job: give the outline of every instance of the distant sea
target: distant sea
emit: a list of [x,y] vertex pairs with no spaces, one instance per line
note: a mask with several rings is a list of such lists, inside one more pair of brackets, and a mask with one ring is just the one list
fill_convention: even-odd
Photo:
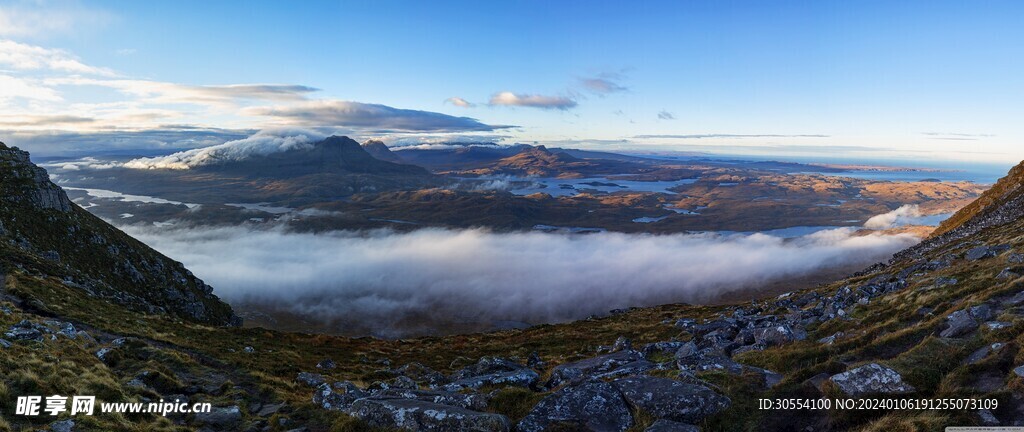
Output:
[[[707,159],[737,162],[775,161],[814,164],[865,165],[940,170],[938,171],[904,171],[900,172],[864,171],[822,172],[822,174],[874,180],[897,181],[916,181],[930,179],[945,181],[969,181],[981,184],[993,184],[1000,178],[1006,175],[1010,168],[1020,161],[1009,161],[1005,163],[981,163],[941,160],[930,160],[884,159],[817,157],[748,155],[720,155],[710,154],[698,156],[684,156],[637,154],[633,156],[661,159],[682,160]],[[811,169],[806,172],[816,172]]]

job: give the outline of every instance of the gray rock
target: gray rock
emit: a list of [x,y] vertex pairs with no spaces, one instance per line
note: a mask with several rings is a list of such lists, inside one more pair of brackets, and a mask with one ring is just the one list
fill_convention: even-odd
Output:
[[1013,369],[1014,374],[1015,374],[1020,377],[1024,377],[1024,365],[1020,366],[1019,366]]
[[74,420],[67,419],[52,423],[49,427],[51,432],[71,432],[75,430],[75,424]]
[[623,336],[620,336],[614,343],[611,350],[615,351],[632,350],[632,343],[630,339]]
[[311,387],[317,387],[326,382],[325,378],[319,374],[304,372],[300,372],[297,376],[296,381],[297,381]]
[[656,421],[643,431],[645,432],[700,432],[700,429],[696,426],[662,419]]
[[984,323],[985,327],[989,330],[998,330],[1011,327],[1013,323],[1002,321],[989,321]]
[[411,378],[406,376],[399,376],[395,378],[387,381],[378,381],[371,384],[368,388],[370,391],[393,389],[410,389],[414,390],[419,388],[418,384]]
[[990,353],[999,351],[1006,344],[1000,343],[995,343],[984,346],[975,351],[963,360],[962,364],[975,364],[987,357]]
[[456,372],[450,377],[451,381],[456,381],[468,378],[503,372],[517,371],[530,368],[510,360],[498,357],[483,357],[474,364],[464,368]]
[[328,410],[343,410],[348,408],[358,399],[370,396],[353,384],[347,381],[345,382],[337,382],[333,386],[325,383],[319,385],[313,395],[312,402],[318,406]]
[[455,381],[440,387],[445,390],[452,391],[457,391],[461,389],[478,389],[484,386],[493,385],[510,386],[529,387],[534,385],[539,379],[539,374],[533,370],[524,368],[519,370],[504,372],[500,372],[479,376],[471,377]]
[[1022,267],[1007,267],[1002,270],[996,277],[998,279],[1015,279],[1021,276],[1022,271]]
[[837,339],[842,337],[845,334],[842,332],[838,332],[836,333],[831,335],[824,338],[818,340],[818,342],[826,345],[830,345],[834,344]]
[[378,392],[373,398],[385,399],[396,398],[412,399],[444,405],[454,406],[481,412],[487,408],[488,401],[488,397],[484,395],[476,393],[464,393],[441,391],[415,390],[400,389],[389,389]]
[[1010,253],[1007,257],[1007,261],[1010,263],[1020,264],[1024,264],[1024,254],[1020,253]]
[[916,391],[913,387],[903,381],[901,374],[890,368],[876,363],[872,363],[832,376],[829,380],[838,386],[841,391],[851,396],[858,396],[877,393],[890,394],[901,394]]
[[389,399],[365,398],[355,401],[347,412],[351,415],[362,420],[372,427],[400,429],[411,431],[450,432],[464,431],[485,432],[497,431],[506,432],[512,427],[510,421],[503,415],[477,412],[458,407],[444,405],[413,399],[398,398]]
[[965,256],[968,260],[974,261],[994,257],[1009,248],[1006,246],[980,246],[968,250]]
[[592,375],[611,371],[631,362],[643,360],[643,355],[637,351],[627,350],[622,351],[564,364],[557,366],[553,369],[551,377],[547,383],[547,387],[552,388],[566,383],[577,382],[585,380]]
[[541,400],[517,426],[519,432],[539,432],[547,430],[558,425],[582,430],[599,431],[625,431],[633,425],[633,420],[627,403],[613,385],[602,381],[593,381],[581,384],[565,387]]
[[987,426],[996,426],[1001,423],[991,410],[984,409],[977,411],[978,418],[981,424]]
[[219,430],[235,430],[240,423],[242,418],[241,412],[239,406],[232,406],[228,407],[214,407],[209,413],[195,413],[195,423],[212,427]]
[[728,408],[731,400],[706,387],[682,383],[668,378],[648,377],[632,377],[617,380],[612,383],[620,392],[629,404],[659,419],[665,419],[688,423],[698,423],[704,418]]
[[336,363],[331,359],[327,358],[317,363],[316,367],[319,369],[330,370],[336,368]]
[[940,333],[940,337],[949,338],[956,337],[970,332],[974,330],[978,327],[977,321],[972,317],[970,312],[966,310],[959,310],[946,317],[947,328]]
[[987,304],[979,304],[981,305],[974,306],[969,309],[969,313],[975,320],[980,321],[986,321],[993,317],[994,313],[991,306]]
[[959,282],[956,278],[952,277],[938,277],[935,279],[934,286],[937,288],[942,288],[942,287],[955,285]]

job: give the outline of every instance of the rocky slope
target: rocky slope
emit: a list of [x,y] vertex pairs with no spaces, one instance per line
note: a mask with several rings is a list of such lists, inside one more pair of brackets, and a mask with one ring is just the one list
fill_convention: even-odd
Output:
[[12,268],[57,277],[80,290],[81,295],[100,297],[141,312],[170,315],[202,323],[217,325],[238,324],[229,307],[212,294],[212,288],[194,276],[181,265],[122,233],[69,201],[64,191],[51,182],[45,171],[30,162],[28,153],[0,144],[0,251],[0,275]]

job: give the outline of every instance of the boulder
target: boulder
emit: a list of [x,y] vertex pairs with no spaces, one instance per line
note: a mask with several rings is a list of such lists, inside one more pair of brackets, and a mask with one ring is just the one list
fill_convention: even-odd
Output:
[[946,317],[947,328],[940,332],[940,336],[946,338],[956,337],[970,332],[974,330],[978,327],[978,323],[972,316],[968,310],[959,310]]
[[806,339],[806,332],[799,328],[795,328],[787,324],[782,325],[753,329],[752,333],[756,342],[766,346],[773,346]]
[[347,382],[336,382],[333,386],[326,383],[319,385],[313,395],[312,402],[318,406],[328,410],[343,410],[348,408],[355,400],[369,396],[368,394],[360,389],[352,383]]
[[530,387],[534,385],[539,379],[539,374],[531,369],[524,368],[518,370],[503,372],[498,372],[490,374],[465,378],[440,386],[440,388],[449,391],[458,391],[462,389],[478,389],[485,386],[507,386]]
[[565,387],[541,400],[517,426],[519,432],[539,432],[563,426],[573,430],[608,431],[625,431],[633,425],[633,420],[627,403],[613,385],[602,381],[592,381],[581,384]]
[[50,425],[50,432],[71,432],[75,430],[75,424],[74,420],[68,419],[55,422]]
[[377,393],[372,397],[381,399],[398,398],[411,399],[464,408],[476,411],[482,411],[486,409],[488,402],[488,396],[475,393],[463,393],[439,391],[399,389],[387,389]]
[[875,363],[871,363],[833,376],[828,379],[849,396],[859,396],[878,393],[885,394],[901,394],[916,391],[913,387],[903,381],[902,376],[894,370],[885,366]]
[[628,403],[637,409],[649,414],[658,419],[665,419],[687,423],[698,423],[704,418],[728,408],[731,400],[706,387],[691,384],[687,384],[667,378],[651,377],[631,377],[617,380],[612,383],[619,391]]
[[700,432],[700,429],[696,426],[662,419],[656,421],[643,431],[645,432]]
[[966,259],[973,261],[994,257],[1010,248],[1002,245],[1000,246],[981,246],[973,248],[967,251],[966,256],[965,254]]
[[195,413],[195,423],[208,426],[218,430],[236,430],[242,419],[242,415],[239,406],[232,406],[228,407],[215,407],[209,412]]
[[365,398],[355,401],[347,412],[352,416],[360,419],[372,427],[380,428],[399,429],[410,431],[455,432],[461,431],[484,432],[508,432],[511,428],[511,423],[504,415],[477,412],[458,407],[445,405],[414,399],[396,398],[392,399],[374,398]]
[[552,388],[566,383],[575,382],[586,380],[589,376],[600,373],[609,372],[623,365],[637,361],[643,360],[643,355],[637,351],[629,350],[622,351],[564,364],[557,366],[552,370],[552,374],[546,386]]
[[322,375],[313,373],[304,372],[300,372],[297,376],[296,381],[304,384],[310,387],[317,387],[325,383],[325,379]]

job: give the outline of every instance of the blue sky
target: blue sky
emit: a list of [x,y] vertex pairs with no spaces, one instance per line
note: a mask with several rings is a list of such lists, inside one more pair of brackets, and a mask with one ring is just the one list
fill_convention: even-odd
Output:
[[[676,150],[917,159],[936,158],[1009,163],[1024,158],[1022,111],[1024,64],[1024,4],[1017,2],[727,1],[623,2],[570,1],[464,2],[200,2],[100,2],[2,1],[0,9],[0,81],[0,140],[44,152],[64,151],[69,146],[97,147],[115,131],[117,146],[200,145],[208,141],[156,140],[152,132],[180,126],[208,129],[320,128],[363,137],[384,136],[392,141],[449,139],[461,135],[602,149]],[[454,97],[470,106],[453,105]]]

